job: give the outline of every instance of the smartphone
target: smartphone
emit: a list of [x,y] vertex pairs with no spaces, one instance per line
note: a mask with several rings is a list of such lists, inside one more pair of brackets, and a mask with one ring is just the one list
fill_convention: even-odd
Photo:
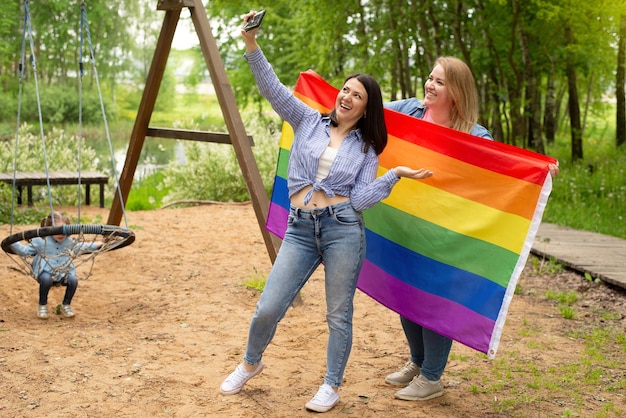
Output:
[[265,14],[265,10],[264,10],[257,12],[253,17],[253,18],[248,21],[244,27],[245,31],[249,31],[253,29],[258,28],[261,24],[262,21]]

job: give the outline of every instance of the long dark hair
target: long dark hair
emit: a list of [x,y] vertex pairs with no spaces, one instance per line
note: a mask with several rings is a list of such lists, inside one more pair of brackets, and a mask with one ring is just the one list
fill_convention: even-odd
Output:
[[[368,97],[366,108],[366,115],[359,120],[356,127],[360,129],[364,142],[364,152],[368,152],[371,145],[373,147],[377,155],[381,154],[386,146],[387,142],[387,132],[384,117],[384,110],[381,90],[379,85],[374,78],[366,74],[352,74],[345,79],[344,83],[355,77],[364,87],[367,93]],[[337,126],[336,115],[336,109],[333,109],[328,115],[331,119],[332,125]]]

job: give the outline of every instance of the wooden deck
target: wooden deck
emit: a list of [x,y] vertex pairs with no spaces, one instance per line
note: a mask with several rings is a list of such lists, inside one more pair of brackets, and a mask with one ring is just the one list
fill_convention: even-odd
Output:
[[[45,172],[19,172],[15,174],[15,182],[17,190],[17,200],[18,204],[22,205],[22,191],[23,187],[27,187],[27,201],[29,206],[33,205],[32,186],[47,186],[49,177],[50,185],[77,185],[79,181],[79,177],[77,172],[49,172],[47,177]],[[108,183],[109,177],[103,174],[95,172],[80,172],[80,183],[86,187],[85,201],[86,205],[90,205],[90,185],[94,184],[99,186],[100,207],[104,208],[104,186]],[[13,173],[0,173],[0,181],[12,185],[14,178]]]
[[626,289],[626,240],[596,233],[578,230],[547,223],[542,223],[535,238],[531,253],[548,258],[553,258],[565,266],[582,274],[587,273],[593,277],[620,287]]

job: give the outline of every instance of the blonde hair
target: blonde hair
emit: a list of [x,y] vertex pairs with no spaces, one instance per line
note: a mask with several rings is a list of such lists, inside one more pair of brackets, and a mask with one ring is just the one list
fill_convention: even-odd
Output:
[[[70,224],[69,217],[59,212],[56,211],[46,217],[41,221],[40,226],[43,227],[58,226],[64,224]],[[54,222],[52,221],[54,217]]]
[[443,56],[436,59],[435,66],[439,64],[443,69],[445,77],[445,84],[448,94],[451,98],[453,103],[453,107],[451,111],[451,128],[468,133],[473,129],[478,120],[479,109],[478,106],[478,94],[474,78],[470,69],[462,60],[454,57]]

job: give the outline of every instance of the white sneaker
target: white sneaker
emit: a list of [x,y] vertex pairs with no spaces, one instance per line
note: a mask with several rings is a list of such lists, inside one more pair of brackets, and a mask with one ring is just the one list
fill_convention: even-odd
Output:
[[333,389],[330,385],[325,383],[320,386],[318,391],[314,397],[310,401],[306,403],[305,408],[309,410],[322,413],[328,411],[334,407],[339,401],[339,395]]
[[263,370],[263,365],[261,361],[257,366],[257,368],[251,372],[247,372],[244,367],[243,364],[239,364],[235,370],[223,381],[220,388],[220,392],[224,395],[233,395],[239,393],[247,381],[253,377],[257,375]]

